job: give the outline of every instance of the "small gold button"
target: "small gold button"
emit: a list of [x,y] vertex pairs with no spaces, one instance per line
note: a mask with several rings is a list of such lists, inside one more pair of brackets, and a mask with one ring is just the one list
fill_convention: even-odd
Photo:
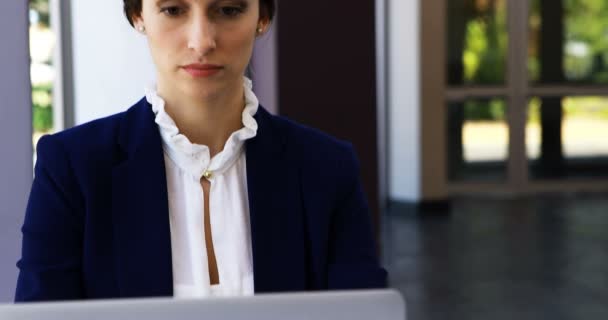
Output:
[[211,179],[213,175],[212,171],[207,171],[209,170],[205,171],[203,174],[203,177],[206,179]]

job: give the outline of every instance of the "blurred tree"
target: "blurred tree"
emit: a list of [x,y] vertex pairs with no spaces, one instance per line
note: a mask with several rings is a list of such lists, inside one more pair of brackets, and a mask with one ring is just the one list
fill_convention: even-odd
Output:
[[502,84],[505,80],[505,66],[507,47],[506,18],[506,0],[448,0],[448,25],[447,34],[448,56],[448,83],[454,85],[468,84],[483,85]]
[[564,36],[566,45],[574,43],[578,43],[585,46],[589,52],[586,55],[587,63],[582,65],[583,70],[568,70],[577,67],[576,59],[573,57],[566,61],[566,75],[578,76],[580,81],[604,82],[608,82],[608,71],[606,68],[606,54],[608,51],[608,1],[602,0],[564,0],[564,15],[566,28]]
[[[562,58],[564,81],[574,82],[608,83],[608,0],[558,0],[562,8],[562,22],[564,31],[560,40],[565,52]],[[529,49],[530,53],[530,58],[528,63],[531,81],[535,82],[540,80],[540,70],[544,61],[540,57],[539,48],[542,36],[549,37],[556,37],[554,33],[540,34],[543,25],[541,0],[532,0],[531,4]],[[549,6],[548,10],[552,10]]]
[[[44,84],[34,83],[32,89],[32,119],[34,132],[45,133],[53,129],[53,118],[52,95],[52,84]],[[38,25],[45,29],[50,28],[50,13],[49,0],[29,0],[29,8],[38,14]]]
[[[476,6],[473,6],[477,18],[469,23],[469,30],[479,28],[483,35],[477,41],[481,40],[487,43],[482,50],[478,51],[478,57],[479,63],[478,67],[471,76],[470,82],[485,84],[497,84],[504,83],[505,79],[505,66],[507,47],[506,18],[506,9],[504,0],[489,0],[485,1],[475,1]],[[469,39],[467,39],[467,43],[474,43],[474,34],[471,34]]]
[[44,24],[42,25],[50,26],[50,13],[49,0],[30,0],[30,9],[35,10],[39,15],[39,23]]
[[49,85],[37,85],[33,86],[32,91],[33,122],[33,128],[35,132],[48,132],[53,129],[53,119],[52,96],[52,85],[48,84]]
[[[464,39],[460,37],[452,41],[462,41],[464,46],[460,55],[463,67],[461,76],[464,83],[480,85],[486,85],[501,84],[505,82],[506,56],[508,39],[506,31],[506,0],[452,0],[451,3],[462,3],[463,14],[461,19],[465,19],[465,30]],[[483,120],[504,120],[506,109],[502,100],[481,100],[467,102],[464,107],[465,116],[468,121]]]

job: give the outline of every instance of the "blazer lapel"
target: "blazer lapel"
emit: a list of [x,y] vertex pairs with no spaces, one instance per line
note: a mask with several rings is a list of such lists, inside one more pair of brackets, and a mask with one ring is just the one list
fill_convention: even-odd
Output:
[[[161,137],[154,121],[154,115],[149,104],[143,99],[127,112],[120,129],[119,144],[125,155],[125,159],[117,164],[113,171],[112,207],[115,247],[117,257],[116,264],[120,293],[121,297],[173,296],[171,242],[166,179]],[[278,121],[273,121],[270,114],[260,106],[255,117],[258,124],[257,136],[246,142],[247,181],[250,213],[255,292],[299,291],[307,289],[307,246],[300,187],[299,172],[295,163],[290,163],[287,154],[287,130],[279,125]]]
[[112,211],[114,224],[115,248],[117,254],[116,269],[121,297],[172,296],[172,265],[167,186],[161,137],[154,120],[154,115],[147,100],[143,99],[127,112],[121,124],[118,142],[125,155],[125,159],[116,165],[112,174]]
[[287,133],[285,128],[280,127],[279,121],[273,121],[272,116],[260,106],[255,116],[258,126],[257,136],[246,142],[247,179],[251,225],[255,292],[297,291],[306,290],[306,253],[305,228],[300,191],[299,174],[295,163],[290,163],[287,153]]

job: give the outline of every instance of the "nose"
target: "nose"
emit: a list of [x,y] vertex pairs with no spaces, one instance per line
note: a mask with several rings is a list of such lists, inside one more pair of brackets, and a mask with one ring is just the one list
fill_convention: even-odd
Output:
[[216,48],[216,26],[207,18],[205,16],[197,15],[198,16],[193,18],[188,28],[188,48],[196,53],[200,57],[208,55],[211,52]]

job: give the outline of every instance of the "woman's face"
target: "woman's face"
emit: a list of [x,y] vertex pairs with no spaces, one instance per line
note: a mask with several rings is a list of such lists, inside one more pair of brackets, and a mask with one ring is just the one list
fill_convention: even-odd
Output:
[[183,94],[196,98],[211,98],[215,96],[232,92],[242,86],[242,77],[251,56],[258,27],[266,28],[266,23],[259,20],[259,0],[142,0],[142,16],[135,18],[135,27],[144,26],[153,59],[157,69],[158,84],[162,94]]

